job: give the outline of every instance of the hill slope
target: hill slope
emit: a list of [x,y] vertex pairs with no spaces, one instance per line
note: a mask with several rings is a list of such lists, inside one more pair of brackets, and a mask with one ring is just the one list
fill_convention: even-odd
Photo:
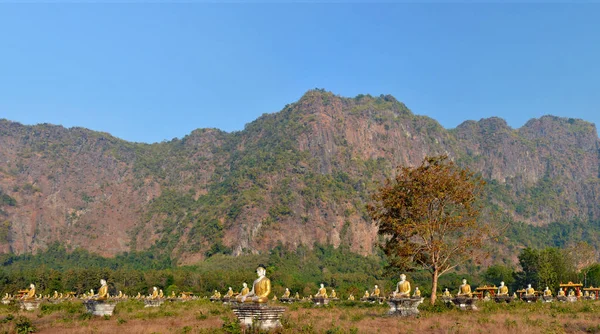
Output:
[[595,126],[584,121],[547,116],[529,121],[522,128],[512,129],[502,119],[494,118],[466,122],[448,131],[430,118],[415,115],[404,105],[391,96],[343,98],[321,90],[313,90],[277,113],[263,115],[239,132],[227,133],[213,129],[199,129],[179,140],[153,144],[130,143],[95,131],[50,125],[25,126],[5,120],[0,121],[0,251],[20,253],[35,251],[57,241],[110,256],[125,251],[150,248],[167,252],[184,262],[192,262],[214,253],[240,253],[266,250],[280,243],[293,248],[301,244],[311,245],[315,242],[337,245],[346,244],[357,253],[370,254],[377,241],[376,227],[369,220],[364,207],[379,182],[392,173],[394,166],[419,163],[425,155],[447,153],[460,164],[480,172],[489,182],[486,214],[494,218],[540,226],[555,222],[600,221],[600,210],[596,205],[600,198],[600,144]]

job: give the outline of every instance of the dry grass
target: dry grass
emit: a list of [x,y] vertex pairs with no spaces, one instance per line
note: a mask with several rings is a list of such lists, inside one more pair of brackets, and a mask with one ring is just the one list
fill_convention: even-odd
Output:
[[[288,309],[282,320],[284,327],[278,332],[283,333],[487,333],[600,333],[600,302],[591,302],[587,301],[570,304],[555,303],[549,304],[530,304],[518,303],[501,305],[493,303],[481,303],[479,311],[463,311],[451,309],[424,307],[419,316],[410,318],[390,317],[386,315],[387,309],[386,305],[344,304],[317,308],[307,304],[287,305]],[[20,315],[30,320],[39,333],[222,333],[227,333],[224,324],[234,325],[230,328],[235,333],[235,317],[228,306],[202,300],[183,303],[166,303],[158,308],[143,308],[143,304],[135,302],[120,303],[112,317],[89,317],[81,305],[74,304],[67,307],[54,307],[28,312],[5,306],[0,306],[0,320],[7,319],[0,322],[0,333],[11,333],[16,331],[15,322]]]

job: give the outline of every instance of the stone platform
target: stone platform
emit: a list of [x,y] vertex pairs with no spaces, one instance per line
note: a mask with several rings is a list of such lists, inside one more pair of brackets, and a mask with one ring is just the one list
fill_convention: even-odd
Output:
[[102,301],[90,300],[86,300],[82,302],[86,308],[87,312],[93,315],[98,316],[112,316],[115,307],[117,303],[116,301]]
[[161,306],[164,303],[165,299],[163,298],[159,298],[161,299],[146,299],[144,300],[145,308],[150,307],[157,307]]
[[515,299],[511,296],[494,296],[494,301],[498,303],[509,303],[513,301]]
[[419,314],[418,306],[422,303],[424,299],[420,297],[414,297],[412,298],[391,298],[387,300],[388,305],[390,306],[390,310],[388,311],[388,315],[403,316],[414,316]]
[[32,311],[38,309],[40,304],[44,301],[42,300],[19,300],[20,308],[28,311]]
[[312,300],[315,305],[315,306],[328,305],[330,301],[330,299],[329,298],[317,297],[313,297]]
[[283,297],[279,299],[280,302],[285,303],[293,303],[297,301],[296,298],[287,298]]
[[242,325],[249,327],[255,326],[261,330],[269,330],[281,327],[282,326],[280,320],[286,308],[280,307],[269,306],[265,304],[258,304],[254,303],[248,304],[239,304],[237,303],[232,306],[232,311],[236,314]]
[[542,302],[551,302],[555,299],[551,296],[542,296]]
[[467,297],[454,297],[456,298],[451,298],[451,302],[462,310],[478,310],[475,304],[477,300],[477,298]]
[[521,297],[521,300],[528,303],[534,302],[532,303],[538,302],[536,301],[540,298],[537,296],[525,295]]

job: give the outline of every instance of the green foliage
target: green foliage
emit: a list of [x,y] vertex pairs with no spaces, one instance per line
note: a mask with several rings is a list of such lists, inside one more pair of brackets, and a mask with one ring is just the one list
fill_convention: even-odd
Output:
[[529,248],[524,249],[519,256],[519,263],[522,270],[515,274],[516,279],[514,288],[522,288],[530,284],[538,291],[543,291],[547,285],[553,291],[557,291],[559,284],[577,280],[577,276],[573,267],[572,261],[567,254],[559,249],[550,247],[541,250],[537,250]]
[[16,332],[18,334],[24,334],[37,332],[35,327],[32,323],[31,320],[24,316],[19,316],[14,319]]

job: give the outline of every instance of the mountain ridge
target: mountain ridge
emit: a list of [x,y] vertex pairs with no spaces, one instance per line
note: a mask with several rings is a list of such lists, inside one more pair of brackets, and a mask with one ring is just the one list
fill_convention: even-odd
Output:
[[45,124],[29,126],[0,119],[0,162],[0,190],[15,201],[15,205],[1,205],[0,224],[0,252],[24,253],[42,249],[58,239],[72,247],[82,247],[108,256],[129,250],[146,249],[167,252],[184,263],[194,262],[212,254],[221,252],[237,254],[264,251],[280,243],[292,248],[317,242],[337,246],[344,245],[361,254],[372,253],[377,243],[376,226],[370,222],[364,208],[376,186],[399,165],[417,165],[425,155],[448,154],[460,165],[472,168],[490,182],[486,210],[495,212],[506,219],[542,226],[554,222],[574,219],[595,220],[600,217],[600,210],[594,205],[600,197],[600,141],[594,124],[577,119],[548,116],[530,120],[520,128],[512,129],[503,119],[494,117],[464,122],[452,129],[446,129],[430,117],[414,115],[405,105],[389,95],[344,98],[322,90],[312,90],[277,113],[264,114],[239,131],[225,132],[218,129],[197,129],[180,139],[151,144],[127,142],[103,132]]

